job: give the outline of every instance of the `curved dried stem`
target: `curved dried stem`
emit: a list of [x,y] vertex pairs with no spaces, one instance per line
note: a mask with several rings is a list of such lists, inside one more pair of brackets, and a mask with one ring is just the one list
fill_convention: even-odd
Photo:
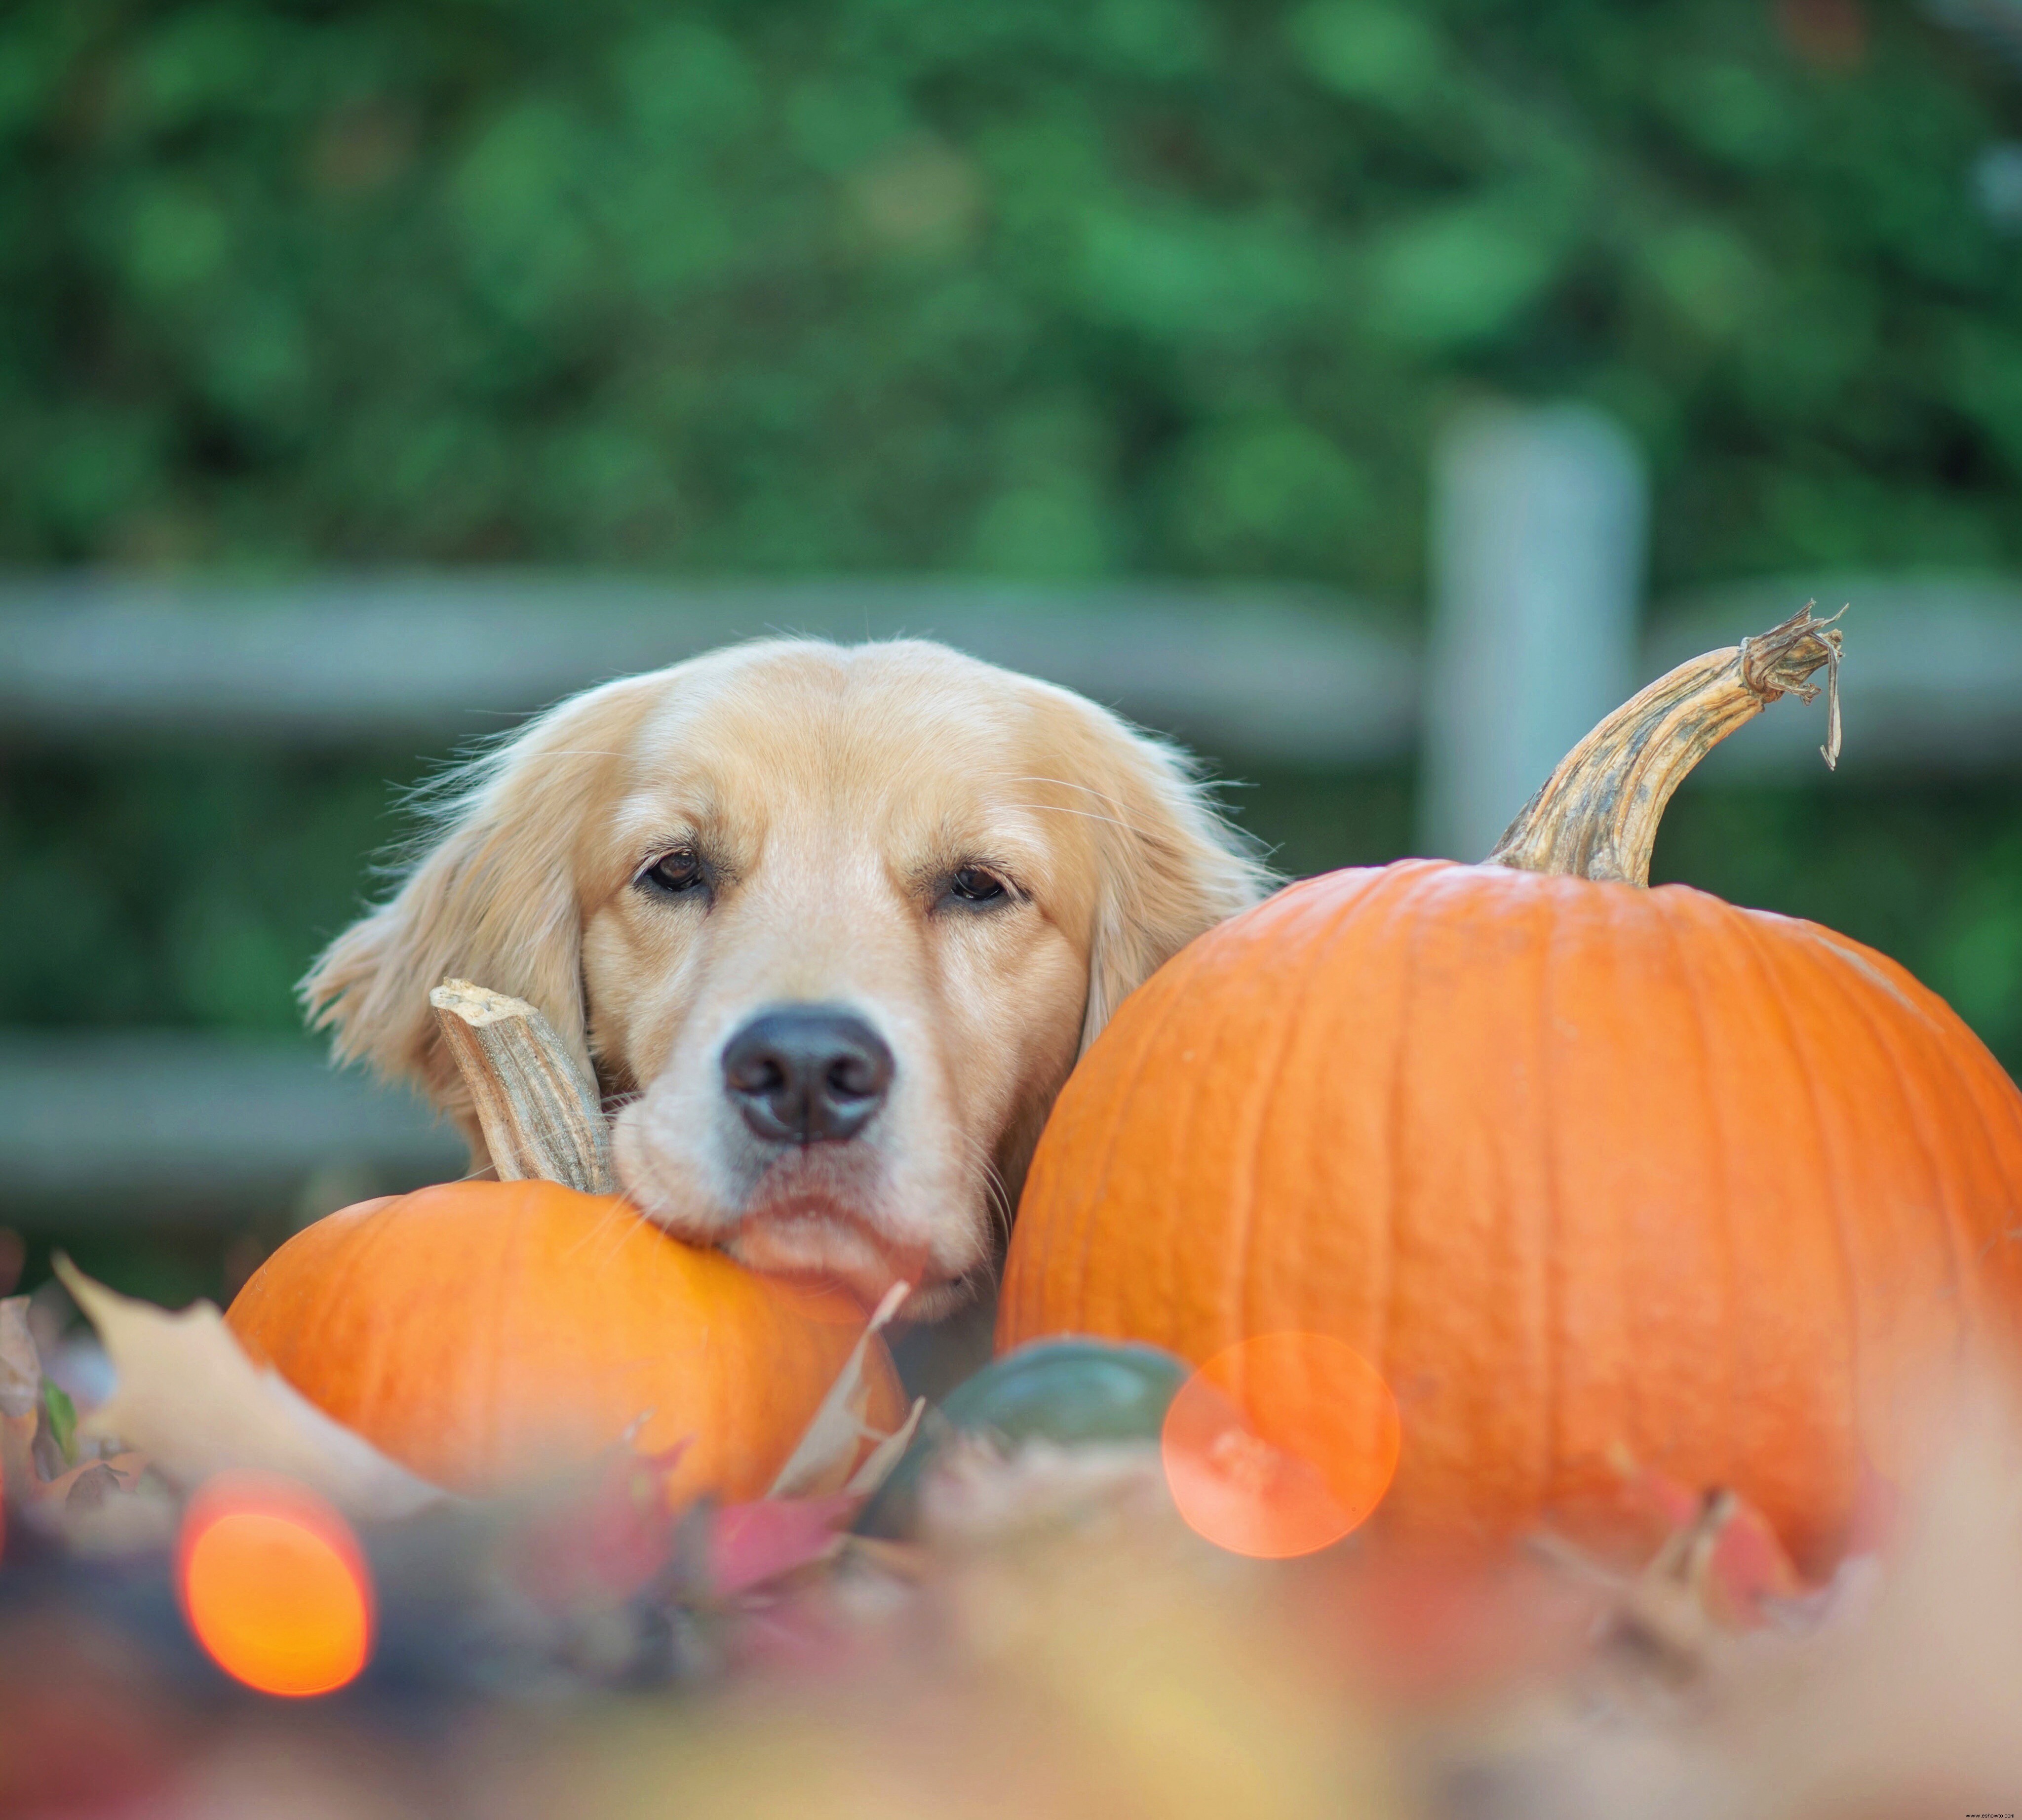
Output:
[[1811,701],[1820,691],[1808,678],[1823,667],[1827,671],[1828,734],[1821,753],[1835,767],[1841,742],[1838,685],[1842,635],[1834,625],[1841,614],[1819,620],[1810,604],[1763,634],[1692,660],[1655,681],[1602,722],[1564,758],[1498,841],[1487,862],[1537,872],[1645,886],[1659,822],[1676,788],[1714,746],[1787,693]]
[[596,1091],[548,1020],[533,1004],[459,980],[449,978],[429,994],[441,1032],[469,1090],[495,1170],[501,1180],[547,1179],[590,1193],[608,1194],[617,1191],[611,1160],[608,1125]]

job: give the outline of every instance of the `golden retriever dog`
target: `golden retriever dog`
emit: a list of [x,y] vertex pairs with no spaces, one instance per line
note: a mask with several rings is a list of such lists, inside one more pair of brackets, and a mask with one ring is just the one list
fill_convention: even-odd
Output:
[[426,992],[451,974],[531,1000],[575,1043],[614,1110],[614,1163],[626,1193],[671,1232],[768,1271],[842,1280],[868,1299],[907,1280],[911,1318],[936,1319],[990,1279],[1038,1131],[1077,1058],[1124,997],[1185,942],[1260,896],[1266,875],[1214,809],[1184,756],[1080,696],[923,641],[838,645],[786,639],[746,644],[592,689],[557,706],[458,775],[436,809],[430,841],[398,892],[334,941],[303,985],[316,1023],[334,1028],[338,1054],[411,1080],[462,1122],[480,1168],[486,1160],[452,1062],[437,1040]]

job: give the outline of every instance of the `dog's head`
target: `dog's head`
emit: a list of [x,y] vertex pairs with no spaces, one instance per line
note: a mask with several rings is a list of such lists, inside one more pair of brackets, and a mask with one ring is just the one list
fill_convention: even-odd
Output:
[[437,1040],[425,994],[447,974],[531,1000],[579,1044],[618,1111],[614,1159],[627,1193],[671,1230],[771,1271],[842,1277],[867,1296],[902,1276],[919,1286],[908,1312],[929,1317],[951,1308],[991,1265],[1039,1128],[1077,1056],[1122,998],[1182,944],[1257,897],[1263,875],[1214,814],[1179,755],[1079,696],[922,641],[836,646],[780,641],[741,646],[593,690],[560,705],[476,765],[442,811],[434,839],[396,895],[338,938],[305,982],[312,1009],[337,1031],[338,1053],[414,1079],[473,1129],[453,1065]]

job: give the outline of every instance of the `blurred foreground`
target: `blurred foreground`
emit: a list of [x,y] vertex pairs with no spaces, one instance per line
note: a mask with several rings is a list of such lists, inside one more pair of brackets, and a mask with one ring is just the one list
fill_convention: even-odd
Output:
[[[589,1596],[622,1548],[607,1503],[595,1524],[465,1505],[363,1529],[381,1598],[376,1659],[359,1681],[323,1700],[273,1700],[239,1688],[208,1665],[181,1624],[159,1553],[89,1559],[16,1515],[0,1579],[0,1813],[13,1815],[548,1817],[681,1812],[968,1816],[1803,1816],[2007,1812],[2022,1784],[2022,1429],[1988,1409],[1960,1424],[1949,1465],[1823,1589],[1771,1590],[1749,1545],[1749,1515],[1712,1502],[1629,1573],[1550,1544],[1491,1568],[1418,1559],[1372,1533],[1301,1562],[1250,1562],[1210,1548],[1177,1520],[1153,1447],[959,1449],[926,1482],[916,1544],[849,1540],[743,1592],[707,1591],[706,1512],[677,1528],[670,1566],[644,1591]],[[527,1577],[530,1536],[546,1568]]]

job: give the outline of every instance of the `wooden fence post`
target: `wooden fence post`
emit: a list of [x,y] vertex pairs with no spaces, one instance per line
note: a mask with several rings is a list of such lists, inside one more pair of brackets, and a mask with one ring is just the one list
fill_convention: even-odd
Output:
[[1648,508],[1642,463],[1625,433],[1604,414],[1582,405],[1478,408],[1454,423],[1436,452],[1433,477],[1430,622],[1426,661],[1418,833],[1419,851],[1437,857],[1480,860],[1565,751],[1633,689]]

